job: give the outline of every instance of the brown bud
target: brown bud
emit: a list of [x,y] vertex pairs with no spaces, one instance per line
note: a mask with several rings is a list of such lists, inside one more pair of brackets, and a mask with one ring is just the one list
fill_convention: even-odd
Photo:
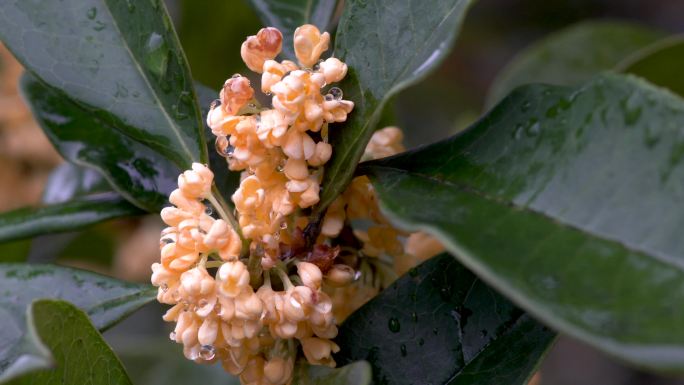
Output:
[[331,268],[333,264],[335,259],[338,255],[340,251],[340,246],[331,247],[327,245],[318,244],[313,247],[313,249],[307,256],[305,260],[307,262],[309,262],[317,266],[321,271],[324,275]]
[[271,27],[261,29],[255,36],[249,36],[246,41],[242,44],[241,51],[242,58],[246,65],[253,71],[259,73],[263,72],[264,61],[274,59],[280,53],[282,46],[282,34],[278,29]]

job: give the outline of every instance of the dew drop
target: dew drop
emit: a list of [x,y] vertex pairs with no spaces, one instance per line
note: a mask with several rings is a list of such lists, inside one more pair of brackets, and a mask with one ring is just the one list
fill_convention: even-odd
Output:
[[326,100],[328,100],[328,95],[329,95],[333,98],[329,100],[342,100],[343,96],[343,92],[340,88],[336,87],[331,87],[326,96]]
[[242,77],[242,75],[238,73],[236,73],[232,75],[231,78],[233,79]]
[[531,102],[529,101],[525,101],[521,106],[521,110],[522,112],[526,112],[531,106]]
[[211,345],[202,345],[200,349],[200,357],[205,360],[212,360],[215,356],[215,348]]
[[418,342],[419,346],[423,346],[425,342],[423,338],[420,338]]
[[230,145],[228,137],[224,136],[220,136],[216,138],[215,144],[215,148],[218,154],[229,159],[233,157],[234,147]]
[[433,328],[433,334],[437,335],[438,333],[438,329],[437,328]]
[[205,299],[201,299],[198,303],[198,306],[201,308],[205,307],[209,302]]
[[162,283],[160,287],[162,291],[163,292],[167,292],[168,290],[169,289],[167,284],[166,283]]
[[97,8],[93,7],[89,9],[86,14],[87,18],[92,20],[95,19],[95,18],[97,14]]
[[415,323],[416,322],[418,321],[418,317],[416,312],[412,312],[411,317],[412,315],[412,319]]
[[286,221],[282,221],[284,222],[281,222],[280,227],[280,229],[284,230],[287,229],[288,226]]
[[132,13],[135,11],[136,7],[132,0],[131,0],[127,2],[127,7],[129,12]]
[[[166,73],[168,65],[169,55],[169,51],[167,47],[166,42],[162,35],[156,32],[152,32],[148,38],[145,47],[146,52],[145,61],[147,68],[159,77],[163,77]],[[164,85],[166,82],[162,82]]]
[[400,331],[400,324],[397,318],[391,317],[388,322],[388,327],[391,332],[396,333]]
[[401,344],[400,348],[401,354],[403,357],[407,356],[407,349],[405,345],[406,344]]
[[213,208],[209,205],[207,205],[205,209],[205,214],[211,216],[213,213]]
[[176,341],[176,332],[174,331],[172,331],[169,335],[170,340],[175,341]]
[[273,235],[273,237],[277,242],[280,238],[280,232],[276,232]]
[[174,240],[170,238],[164,238],[160,241],[164,244],[169,244],[174,243]]
[[318,72],[320,70],[321,64],[324,61],[322,60],[321,60],[313,66],[312,69],[314,72]]

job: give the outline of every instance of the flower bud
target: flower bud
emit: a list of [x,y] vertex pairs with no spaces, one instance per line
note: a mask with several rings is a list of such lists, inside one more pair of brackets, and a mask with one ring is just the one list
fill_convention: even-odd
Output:
[[321,166],[328,162],[332,154],[332,147],[329,143],[321,142],[316,143],[314,154],[307,161],[309,165],[316,167]]
[[162,219],[167,225],[172,226],[176,226],[183,220],[191,218],[191,214],[184,211],[175,207],[166,207],[162,209],[160,214]]
[[301,159],[309,159],[315,154],[316,144],[307,133],[303,133],[295,130],[289,130],[285,136],[285,141],[282,148],[284,153],[290,158]]
[[320,63],[320,72],[324,75],[326,84],[329,84],[341,81],[346,75],[348,69],[346,64],[341,61],[337,58],[331,57]]
[[308,286],[297,286],[287,291],[283,303],[283,315],[291,322],[297,322],[305,320],[310,313],[313,305],[314,292]]
[[220,93],[221,106],[228,115],[236,115],[240,109],[246,105],[254,96],[254,91],[251,86],[249,79],[240,75],[235,75],[224,82],[224,85]]
[[281,357],[272,357],[264,366],[264,375],[269,382],[273,385],[283,385],[287,383],[290,379],[292,374],[293,366],[293,362],[291,359],[287,360]]
[[334,287],[343,287],[349,285],[354,279],[356,273],[354,269],[347,265],[341,264],[334,264],[331,268],[327,273],[325,277],[327,283]]
[[205,318],[198,330],[198,342],[202,345],[213,345],[216,340],[218,334],[219,326],[218,321],[214,318]]
[[321,54],[328,49],[330,38],[329,34],[325,31],[322,35],[316,26],[309,24],[298,27],[295,31],[294,36],[294,47],[296,56],[299,62],[305,67],[311,68],[319,59]]
[[269,94],[272,92],[271,87],[282,80],[283,76],[287,73],[298,69],[297,65],[292,61],[284,60],[281,64],[273,60],[268,60],[264,62],[263,69],[261,88],[263,93]]
[[322,280],[322,274],[320,269],[315,265],[311,263],[305,262],[299,262],[297,265],[298,274],[301,279],[303,284],[316,292],[320,288]]
[[249,285],[249,280],[250,278],[249,273],[245,265],[239,261],[227,262],[221,265],[217,274],[217,279],[219,282],[219,289],[222,294],[228,297],[233,298],[237,297],[243,289]]
[[205,210],[205,206],[194,197],[190,197],[184,194],[180,189],[175,189],[177,190],[172,191],[169,197],[169,201],[178,208],[191,214],[198,215]]
[[244,370],[240,375],[240,379],[242,384],[262,384],[264,366],[265,362],[262,356],[258,355],[259,356],[252,356],[248,361]]
[[282,46],[282,35],[280,31],[272,27],[267,27],[260,30],[257,35],[248,37],[241,47],[241,57],[249,69],[258,73],[262,73],[265,60],[274,59],[280,53]]
[[264,309],[263,304],[258,296],[250,290],[242,293],[235,298],[235,316],[244,320],[258,320],[261,316],[263,309]]
[[312,337],[309,338],[305,338],[301,340],[302,348],[305,356],[308,362],[313,365],[323,365],[333,367],[336,365],[335,361],[332,359],[331,354],[336,353],[340,350],[339,346],[329,340]]
[[354,107],[354,103],[352,101],[344,100],[337,100],[333,99],[324,101],[323,105],[324,113],[324,118],[327,122],[331,123],[336,122],[342,122],[346,121],[347,115],[352,111]]
[[284,166],[283,170],[286,176],[290,179],[301,180],[306,179],[309,175],[307,164],[305,160],[301,159],[289,158]]

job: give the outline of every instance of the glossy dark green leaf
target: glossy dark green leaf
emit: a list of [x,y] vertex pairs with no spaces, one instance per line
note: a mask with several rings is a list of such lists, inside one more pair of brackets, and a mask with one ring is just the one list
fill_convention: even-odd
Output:
[[327,30],[337,5],[337,0],[248,0],[257,13],[265,26],[275,27],[281,31],[283,35],[283,41],[282,54],[288,59],[296,61],[293,46],[293,37],[295,29],[300,26],[306,24],[312,24],[317,26],[322,32]]
[[542,85],[519,88],[464,133],[427,147],[364,166],[380,194],[383,208],[395,223],[407,229],[422,229],[438,236],[463,264],[526,310],[554,328],[578,338],[598,348],[639,365],[659,369],[684,369],[684,240],[679,230],[684,226],[684,189],[684,100],[636,78],[607,74],[575,89]]
[[617,70],[639,76],[646,79],[651,83],[665,87],[678,94],[684,97],[684,78],[681,73],[684,66],[684,36],[680,35],[660,41],[637,52],[626,59],[617,67]]
[[84,197],[90,194],[106,193],[113,191],[108,182],[94,169],[88,168],[71,163],[65,162],[54,169],[50,174],[46,183],[41,200],[45,204],[50,204],[63,203],[75,199]]
[[196,100],[191,76],[183,53],[163,4],[161,0],[139,1],[97,0],[69,1],[19,0],[5,2],[0,9],[0,36],[3,42],[30,72],[85,108],[100,120],[164,155],[180,167],[187,167],[193,161],[205,161],[207,156],[201,129],[200,113]]
[[[62,94],[58,91],[40,82],[27,73],[21,80],[22,91],[35,116],[50,140],[64,158],[72,162],[98,170],[121,195],[134,204],[149,211],[158,211],[167,201],[168,194],[175,188],[177,176],[180,172],[179,168],[159,153],[123,134],[109,121],[100,117]],[[69,183],[69,189],[75,188],[76,179]],[[95,178],[91,171],[84,178]],[[67,194],[65,187],[59,193]],[[93,180],[89,183],[100,183]]]
[[240,173],[231,171],[228,168],[227,159],[219,155],[215,148],[215,137],[206,123],[206,117],[209,111],[211,103],[218,98],[219,93],[203,85],[196,84],[196,89],[202,112],[202,116],[204,122],[205,136],[207,140],[207,146],[209,149],[209,161],[210,167],[214,174],[214,182],[224,199],[228,204],[232,204],[230,198],[238,187],[240,182]]
[[132,385],[120,361],[98,332],[89,321],[86,314],[68,302],[53,300],[39,300],[32,303],[29,309],[27,322],[31,323],[31,332],[37,340],[44,344],[43,349],[52,353],[53,361],[52,368],[26,374],[8,383],[14,385],[51,385],[74,384],[107,385]]
[[304,385],[370,385],[372,381],[371,367],[366,361],[360,361],[351,363],[342,367],[335,368],[331,368],[323,366],[313,366],[308,364],[304,361],[300,361],[295,367],[294,371],[293,384]]
[[577,85],[587,81],[602,71],[610,70],[621,61],[636,51],[651,44],[664,37],[664,33],[632,23],[611,21],[590,21],[576,24],[549,35],[520,52],[498,75],[490,89],[486,105],[491,107],[518,86],[533,83],[545,83],[557,85]]
[[448,53],[458,33],[461,23],[470,4],[471,0],[435,0],[428,4],[418,1],[350,0],[345,2],[345,9],[338,27],[335,44],[335,56],[346,62],[349,68],[347,78],[338,86],[343,90],[345,97],[356,104],[345,125],[331,125],[330,135],[334,153],[326,168],[320,202],[314,212],[320,215],[348,184],[382,113],[384,105],[391,96],[423,78],[440,63]]
[[[155,299],[157,290],[148,285],[129,283],[81,270],[50,265],[0,264],[0,324],[4,327],[0,328],[0,382],[35,369],[47,367],[52,360],[32,331],[26,328],[26,308],[35,299],[50,298],[67,300],[86,312],[98,330],[106,329],[143,305]],[[80,344],[73,334],[67,344]],[[75,385],[82,382],[66,382]]]
[[117,195],[112,193],[108,193],[68,202],[34,208],[22,208],[0,214],[0,243],[20,239],[29,238],[37,235],[69,231],[78,229],[113,218],[141,215],[143,211],[127,202]]
[[491,384],[524,385],[533,372],[538,362],[553,340],[555,333],[535,321],[485,284],[448,254],[441,254],[413,269],[349,317],[342,325],[337,340],[342,349],[336,357],[342,364],[358,360],[367,360],[373,367],[374,384],[461,384],[476,385]]

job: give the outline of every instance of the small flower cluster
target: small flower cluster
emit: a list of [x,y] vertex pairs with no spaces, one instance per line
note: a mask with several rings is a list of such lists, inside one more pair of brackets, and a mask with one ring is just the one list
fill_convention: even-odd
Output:
[[281,50],[282,36],[276,28],[264,28],[243,43],[241,51],[242,58],[250,69],[261,74],[261,91],[271,96],[273,108],[257,108],[251,83],[246,77],[235,75],[225,82],[218,101],[214,104],[207,118],[208,124],[217,138],[217,150],[227,158],[231,170],[245,171],[240,187],[232,197],[237,210],[239,224],[245,236],[264,249],[263,268],[271,268],[278,259],[281,230],[289,226],[285,219],[299,208],[303,210],[319,202],[320,167],[330,159],[333,149],[327,142],[328,123],[344,122],[353,108],[353,102],[342,99],[342,90],[333,86],[325,95],[320,91],[330,84],[342,80],[347,73],[347,66],[338,59],[332,57],[319,62],[320,55],[327,50],[330,38],[327,32],[321,33],[314,25],[303,25],[294,32],[294,49],[300,65],[288,60],[280,62],[273,60]]

